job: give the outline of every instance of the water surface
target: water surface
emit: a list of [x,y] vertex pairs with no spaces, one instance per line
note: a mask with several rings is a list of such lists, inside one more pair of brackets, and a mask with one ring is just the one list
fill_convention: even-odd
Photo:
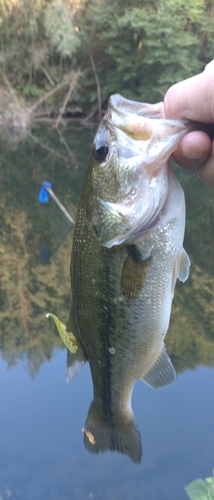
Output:
[[213,396],[214,378],[214,261],[213,257],[214,237],[214,190],[201,184],[193,174],[179,169],[178,174],[185,191],[187,202],[187,226],[185,246],[192,262],[190,279],[186,283],[177,285],[169,331],[166,338],[167,348],[178,374],[175,385],[156,391],[137,381],[133,396],[133,409],[141,432],[143,447],[143,459],[141,465],[133,465],[127,457],[112,453],[95,456],[88,453],[84,448],[82,431],[92,397],[92,386],[89,367],[85,366],[71,384],[65,382],[66,352],[52,322],[44,317],[47,311],[53,312],[66,322],[70,305],[69,260],[72,241],[72,231],[69,223],[52,200],[45,205],[39,204],[38,195],[42,181],[50,180],[54,191],[71,214],[75,216],[94,131],[77,125],[68,127],[63,133],[67,147],[55,131],[41,127],[32,132],[41,144],[30,138],[20,143],[9,138],[1,144],[0,169],[1,188],[0,241],[1,264],[0,269],[0,324],[0,498],[16,500],[81,500],[90,498],[104,500],[166,500],[187,500],[184,488],[193,478],[210,476],[214,465],[214,400]]

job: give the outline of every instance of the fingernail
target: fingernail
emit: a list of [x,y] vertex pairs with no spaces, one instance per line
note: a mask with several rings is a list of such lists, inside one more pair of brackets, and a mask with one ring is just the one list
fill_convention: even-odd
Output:
[[203,156],[205,153],[205,148],[201,145],[197,143],[188,141],[189,142],[185,142],[182,147],[182,154],[187,158],[191,160],[198,160],[203,157]]

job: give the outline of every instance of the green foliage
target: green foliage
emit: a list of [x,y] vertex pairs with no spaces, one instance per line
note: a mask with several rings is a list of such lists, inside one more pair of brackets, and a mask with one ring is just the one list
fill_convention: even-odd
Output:
[[[156,100],[160,98],[171,84],[201,70],[201,63],[198,57],[200,48],[198,27],[205,13],[205,2],[201,0],[196,7],[195,1],[190,1],[187,5],[181,0],[171,2],[163,0],[151,3],[146,1],[129,6],[123,6],[118,13],[117,9],[113,16],[110,7],[104,8],[102,17],[105,23],[106,29],[102,31],[101,37],[109,42],[106,51],[114,63],[117,70],[116,76],[117,86],[123,86],[122,92],[130,95],[134,90],[138,98],[149,100]],[[194,53],[195,57],[189,55]]]
[[77,49],[80,44],[80,40],[76,32],[73,24],[71,18],[71,12],[69,16],[68,8],[66,6],[62,1],[58,0],[54,0],[48,4],[45,13],[44,23],[46,34],[57,53],[64,57],[71,57],[75,53]]
[[57,316],[51,313],[47,313],[46,316],[47,318],[51,317],[53,320],[56,326],[58,332],[63,342],[67,348],[72,354],[76,354],[78,347],[76,339],[72,332],[68,332],[66,328],[66,325],[59,320]]
[[214,500],[214,477],[209,477],[204,480],[200,479],[195,480],[185,487],[188,497],[192,500]]
[[42,96],[45,93],[44,90],[39,88],[35,85],[31,85],[28,83],[27,83],[23,85],[19,84],[18,89],[22,93],[23,97],[28,98],[33,97],[38,98]]
[[[30,98],[36,97],[35,88],[49,90],[51,86],[58,83],[64,76],[80,67],[86,71],[77,89],[71,94],[70,101],[81,106],[86,113],[97,107],[97,85],[91,62],[93,57],[101,89],[103,108],[105,108],[110,94],[118,92],[129,98],[152,102],[162,99],[164,94],[169,86],[202,70],[207,62],[214,56],[214,27],[213,22],[214,0],[155,0],[151,2],[147,0],[93,0],[16,0],[3,0],[0,5],[0,24],[1,28],[0,47],[0,60],[4,71],[13,87]],[[58,96],[62,101],[66,94],[62,91]],[[27,86],[35,87],[31,93]]]

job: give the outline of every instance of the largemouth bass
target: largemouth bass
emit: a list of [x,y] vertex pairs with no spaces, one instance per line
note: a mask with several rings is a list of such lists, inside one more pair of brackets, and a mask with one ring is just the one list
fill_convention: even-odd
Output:
[[159,388],[175,382],[176,373],[164,346],[164,338],[168,329],[174,289],[177,278],[183,282],[188,278],[190,261],[183,247],[185,224],[185,202],[183,192],[173,173],[169,159],[181,139],[192,128],[189,122],[164,119],[162,102],[154,105],[131,101],[114,94],[110,99],[107,113],[102,120],[95,137],[78,211],[72,249],[71,268],[72,304],[67,330],[76,338],[78,348],[76,354],[68,352],[67,379],[71,380],[87,360],[90,365],[94,390],[94,399],[91,404],[85,426],[84,442],[87,449],[96,453],[106,450],[117,451],[129,456],[133,462],[140,463],[142,453],[141,437],[131,407],[131,396],[136,379],[140,379],[153,388]]

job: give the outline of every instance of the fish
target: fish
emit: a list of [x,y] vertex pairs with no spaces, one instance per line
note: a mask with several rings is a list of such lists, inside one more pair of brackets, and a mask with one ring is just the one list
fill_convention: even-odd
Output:
[[172,384],[177,375],[166,350],[164,339],[169,326],[172,302],[176,280],[185,282],[189,274],[190,260],[183,246],[185,227],[185,200],[183,191],[172,170],[170,158],[184,135],[191,130],[191,123],[186,120],[169,120],[164,117],[163,103],[149,104],[130,100],[116,94],[110,97],[108,109],[99,126],[95,136],[78,210],[73,240],[70,269],[71,281],[71,308],[66,330],[76,338],[77,351],[67,350],[67,381],[72,380],[85,364],[89,362],[93,385],[94,397],[90,406],[84,429],[84,444],[87,450],[96,453],[107,451],[116,451],[127,456],[135,463],[140,463],[142,458],[142,444],[140,432],[131,406],[132,393],[137,378],[156,389]]

